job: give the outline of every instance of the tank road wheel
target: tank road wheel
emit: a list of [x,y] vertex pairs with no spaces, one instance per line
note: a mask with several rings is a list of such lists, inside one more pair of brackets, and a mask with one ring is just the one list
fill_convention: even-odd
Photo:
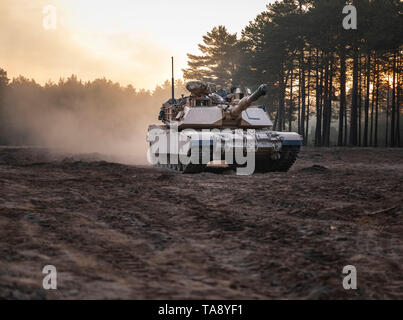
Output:
[[181,173],[184,173],[184,165],[179,161],[178,167],[178,171]]
[[180,163],[171,165],[170,169],[173,171],[175,171],[177,173],[182,173],[180,174],[186,173],[190,173],[194,171],[191,171],[189,166],[192,166],[190,165],[183,165],[183,164],[179,162]]
[[265,173],[269,172],[273,165],[269,155],[258,155],[256,156],[255,165],[255,173]]
[[173,171],[179,173],[183,173],[184,169],[183,169],[184,167],[182,163],[180,163],[180,160],[178,164],[172,163],[173,159],[177,159],[178,158],[174,156],[176,155],[172,155],[168,157],[168,164],[164,165],[163,167],[170,171]]
[[206,164],[202,164],[202,155],[200,152],[199,157],[199,164],[196,164],[190,163],[187,165],[183,165],[183,170],[182,172],[187,174],[188,173],[200,173],[204,171],[206,166]]
[[179,173],[183,173],[183,166],[179,161],[179,163],[175,165],[175,171]]
[[204,171],[205,166],[200,164],[188,164],[184,169],[184,173],[200,173]]
[[156,167],[165,168],[165,169],[179,173],[200,173],[204,171],[206,165],[200,164],[193,164],[191,163],[187,165],[185,165],[179,161],[179,162],[180,163],[176,164],[171,163],[170,158],[168,158],[168,164],[158,164],[154,166]]

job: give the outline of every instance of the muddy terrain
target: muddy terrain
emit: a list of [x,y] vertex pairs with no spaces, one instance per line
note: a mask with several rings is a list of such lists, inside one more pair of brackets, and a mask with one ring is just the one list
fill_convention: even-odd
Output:
[[[103,161],[98,155],[76,156],[57,154],[44,149],[0,147],[0,298],[13,299],[336,299],[403,299],[403,149],[304,149],[291,172],[237,176],[229,172],[220,173],[210,172],[197,175],[181,175],[145,166],[132,166]],[[347,264],[357,267],[358,289],[346,291],[342,287],[343,269]],[[58,270],[57,290],[44,290],[42,268],[46,265],[54,265]]]

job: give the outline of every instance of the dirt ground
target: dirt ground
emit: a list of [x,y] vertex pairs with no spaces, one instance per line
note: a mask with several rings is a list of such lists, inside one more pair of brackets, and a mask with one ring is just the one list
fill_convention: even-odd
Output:
[[[182,175],[143,166],[132,166],[100,161],[98,155],[68,156],[49,152],[45,149],[0,147],[0,298],[13,299],[332,299],[403,299],[403,149],[304,149],[291,172],[237,176],[229,172],[219,174],[212,172],[195,175]],[[343,290],[343,269],[348,264],[357,268],[358,290]],[[57,290],[44,290],[42,269],[46,264],[57,267]]]

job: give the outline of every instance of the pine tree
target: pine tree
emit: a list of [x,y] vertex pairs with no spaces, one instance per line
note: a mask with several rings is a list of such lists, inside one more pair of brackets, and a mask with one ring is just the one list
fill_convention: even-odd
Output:
[[188,68],[183,70],[184,74],[184,79],[189,80],[201,80],[210,81],[222,86],[226,87],[231,85],[233,77],[239,57],[239,52],[237,39],[237,35],[229,33],[225,26],[219,26],[214,28],[203,37],[203,44],[198,45],[202,55],[198,55],[188,54]]

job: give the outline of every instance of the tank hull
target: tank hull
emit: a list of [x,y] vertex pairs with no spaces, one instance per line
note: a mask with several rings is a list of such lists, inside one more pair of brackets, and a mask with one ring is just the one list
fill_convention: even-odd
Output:
[[148,155],[150,163],[156,167],[165,168],[180,173],[199,173],[205,171],[208,164],[212,162],[225,162],[228,167],[235,170],[246,166],[248,160],[253,168],[252,173],[279,172],[287,172],[292,166],[296,160],[303,140],[299,134],[288,132],[278,132],[267,129],[246,129],[232,128],[208,130],[204,129],[191,129],[179,130],[165,126],[150,126],[147,140],[150,146]]

